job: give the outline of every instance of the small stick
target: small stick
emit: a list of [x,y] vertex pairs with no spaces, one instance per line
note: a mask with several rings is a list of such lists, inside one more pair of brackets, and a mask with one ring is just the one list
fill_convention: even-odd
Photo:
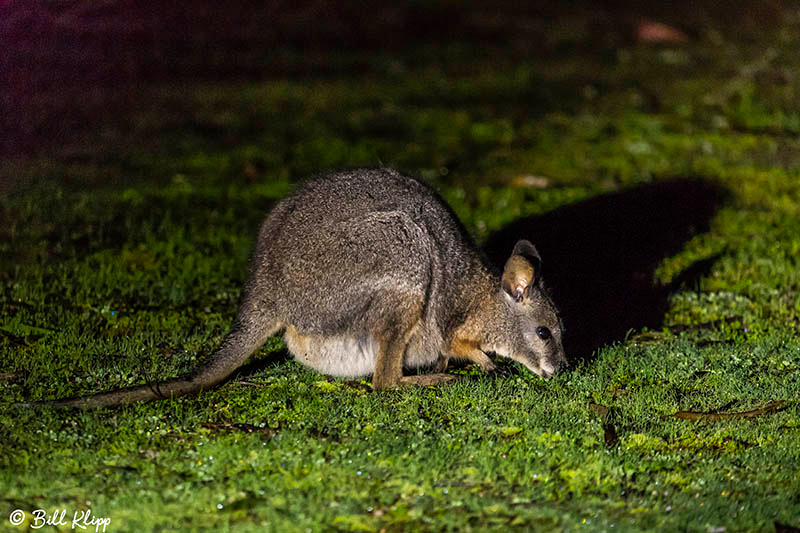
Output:
[[662,418],[671,417],[695,421],[700,420],[712,420],[716,421],[734,418],[751,418],[777,410],[785,401],[781,400],[770,403],[760,408],[743,412],[721,413],[708,413],[700,412],[680,411],[670,415],[666,415]]

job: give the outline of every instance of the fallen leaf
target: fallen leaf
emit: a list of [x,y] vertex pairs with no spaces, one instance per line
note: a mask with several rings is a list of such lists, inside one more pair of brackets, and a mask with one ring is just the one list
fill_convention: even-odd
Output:
[[520,187],[547,188],[550,184],[550,179],[544,176],[532,175],[526,174],[528,175],[519,175],[514,177],[511,181],[511,186]]
[[617,434],[614,425],[610,423],[603,423],[604,435],[604,442],[607,447],[612,447],[616,445],[618,441]]
[[609,408],[600,404],[593,403],[589,403],[589,410],[600,418],[603,424],[604,438],[604,442],[607,447],[614,447],[618,441],[616,430],[613,424],[608,421],[610,410]]
[[637,41],[647,43],[684,43],[688,42],[688,38],[686,34],[680,30],[676,28],[663,23],[648,21],[643,21],[636,26],[635,33],[635,37]]

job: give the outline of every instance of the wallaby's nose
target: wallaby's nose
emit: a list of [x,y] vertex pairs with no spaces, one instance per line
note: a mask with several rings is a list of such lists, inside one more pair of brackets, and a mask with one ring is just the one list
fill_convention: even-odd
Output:
[[539,366],[540,370],[539,374],[544,378],[550,378],[557,372],[557,368],[548,362],[542,361]]
[[551,378],[556,374],[564,370],[567,366],[567,362],[564,360],[559,360],[554,365],[548,362],[543,362],[540,364],[541,376],[545,378]]

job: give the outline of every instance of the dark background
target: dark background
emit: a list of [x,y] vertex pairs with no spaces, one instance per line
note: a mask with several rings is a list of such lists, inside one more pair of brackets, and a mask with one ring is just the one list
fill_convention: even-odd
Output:
[[129,0],[83,1],[0,0],[0,118],[0,155],[10,156],[60,147],[129,109],[143,105],[140,85],[154,81],[336,77],[357,72],[385,72],[395,57],[407,65],[423,64],[448,71],[447,55],[456,47],[479,58],[494,55],[509,62],[579,53],[601,56],[614,53],[616,48],[644,38],[641,23],[650,21],[666,24],[689,40],[715,32],[742,40],[757,35],[786,13],[787,3],[777,0],[719,2],[715,1],[647,2],[624,1],[440,2],[376,2],[362,3],[265,1],[235,1],[149,2]]

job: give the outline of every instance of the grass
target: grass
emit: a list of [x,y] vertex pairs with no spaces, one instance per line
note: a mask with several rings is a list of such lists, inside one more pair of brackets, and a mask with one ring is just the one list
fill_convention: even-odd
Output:
[[[2,167],[2,178],[22,184],[0,202],[0,391],[0,491],[3,495],[3,529],[22,531],[7,520],[13,510],[42,510],[82,511],[111,519],[107,531],[230,530],[242,531],[573,530],[773,531],[778,524],[800,528],[800,155],[796,42],[800,26],[788,19],[752,43],[708,35],[681,47],[620,46],[608,53],[566,52],[557,57],[510,64],[491,55],[473,62],[469,45],[425,52],[400,69],[379,55],[370,71],[304,80],[149,83],[140,106],[60,151],[21,156]],[[89,393],[178,375],[191,369],[217,345],[233,317],[257,227],[265,212],[301,178],[332,167],[379,164],[405,169],[436,185],[479,241],[488,243],[512,223],[675,177],[699,179],[725,191],[705,229],[699,227],[648,271],[654,284],[672,288],[655,323],[631,321],[629,331],[574,357],[573,368],[548,382],[505,362],[505,375],[483,376],[470,366],[454,370],[465,377],[452,386],[374,393],[365,381],[327,378],[289,359],[280,340],[274,338],[226,385],[196,397],[94,412],[12,409],[11,402]],[[782,400],[780,408],[752,417],[687,420],[672,417],[675,412],[745,412]],[[703,260],[708,268],[689,279],[681,275]],[[582,322],[572,320],[567,335],[581,336]],[[605,250],[618,236],[601,230]]]

